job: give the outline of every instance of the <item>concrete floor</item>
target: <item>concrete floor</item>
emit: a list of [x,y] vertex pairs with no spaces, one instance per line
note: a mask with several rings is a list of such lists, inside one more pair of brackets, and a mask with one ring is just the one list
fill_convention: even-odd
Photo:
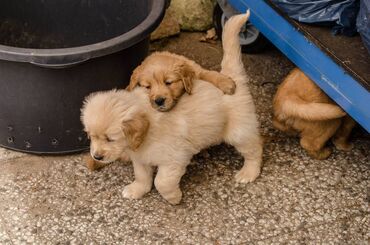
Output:
[[[242,166],[242,159],[233,148],[225,145],[216,146],[193,158],[195,165],[190,166],[181,183],[184,196],[181,205],[171,207],[154,189],[141,200],[132,201],[121,198],[123,186],[133,181],[133,171],[130,165],[116,162],[98,172],[90,172],[85,166],[80,155],[53,157],[42,157],[13,152],[0,148],[0,244],[150,244],[270,244],[274,243],[333,244],[370,244],[370,238],[370,142],[367,134],[361,131],[354,134],[355,149],[348,153],[335,151],[328,160],[320,161],[311,159],[300,147],[297,139],[288,137],[271,128],[271,100],[277,85],[292,67],[291,63],[277,51],[273,49],[260,55],[244,55],[244,62],[252,80],[249,85],[256,102],[263,133],[266,140],[264,155],[264,166],[261,176],[253,183],[245,185],[237,184],[233,181],[234,174]],[[219,41],[212,44],[199,42],[200,33],[183,33],[178,37],[153,43],[152,50],[167,50],[186,55],[209,69],[218,69],[222,54]]]

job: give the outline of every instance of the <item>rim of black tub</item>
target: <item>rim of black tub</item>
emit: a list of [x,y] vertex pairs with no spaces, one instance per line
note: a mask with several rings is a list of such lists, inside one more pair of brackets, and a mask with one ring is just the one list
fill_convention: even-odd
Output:
[[63,68],[81,63],[91,59],[113,53],[129,47],[139,42],[149,35],[158,25],[164,15],[166,0],[151,0],[152,7],[150,12],[146,18],[138,25],[129,31],[121,35],[104,41],[92,44],[68,48],[44,49],[21,48],[3,45],[0,44],[0,59],[11,61],[26,62],[36,65],[51,68]]

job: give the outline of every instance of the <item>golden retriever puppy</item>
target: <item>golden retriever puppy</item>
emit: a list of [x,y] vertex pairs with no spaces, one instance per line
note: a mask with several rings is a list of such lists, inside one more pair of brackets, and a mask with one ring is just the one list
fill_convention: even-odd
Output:
[[99,92],[88,96],[82,109],[81,119],[87,133],[91,140],[91,154],[94,158],[106,163],[111,162],[119,158],[123,153],[127,153],[133,164],[135,180],[124,188],[123,193],[124,198],[136,199],[140,198],[152,189],[153,181],[153,168],[158,166],[158,171],[154,180],[154,184],[160,194],[171,204],[178,204],[183,196],[179,186],[180,181],[192,157],[203,149],[223,141],[234,146],[243,155],[245,162],[242,168],[236,175],[236,181],[243,183],[254,181],[260,175],[263,148],[253,101],[247,86],[248,79],[242,62],[238,35],[241,27],[247,20],[250,12],[230,18],[225,26],[223,40],[224,54],[221,72],[230,77],[236,82],[236,90],[234,95],[224,95],[219,89],[207,82],[200,80],[194,80],[192,95],[184,94],[175,107],[170,111],[165,113],[159,112],[152,107],[145,88],[138,87],[129,92],[125,90],[115,90],[104,92]]
[[[130,80],[130,83],[126,89],[130,91],[137,86],[144,87],[148,89],[149,96],[152,106],[158,110],[163,112],[168,111],[173,108],[180,97],[186,92],[190,95],[193,84],[193,80],[198,79],[204,80],[213,84],[220,89],[226,94],[233,94],[235,91],[235,84],[233,80],[227,76],[218,72],[204,69],[197,63],[183,56],[167,52],[155,52],[145,59],[140,66],[134,70]],[[92,171],[100,169],[106,165],[97,161],[87,156],[84,160],[87,167]]]
[[167,52],[155,52],[148,57],[134,70],[127,88],[130,91],[137,86],[146,87],[148,90],[150,101],[152,106],[159,111],[168,111],[173,108],[179,99],[185,92],[191,94],[194,79],[198,79],[210,82],[226,94],[233,94],[235,90],[235,84],[233,80],[227,76],[218,72],[204,69],[195,62],[183,56]]
[[[145,59],[140,66],[135,69],[131,77],[129,86],[126,89],[130,91],[137,86],[139,86],[147,88],[151,104],[156,109],[163,112],[171,110],[175,105],[179,99],[185,92],[191,94],[194,79],[199,79],[207,81],[211,83],[221,90],[226,94],[233,94],[235,91],[235,84],[233,80],[227,76],[218,72],[204,69],[199,65],[193,61],[183,56],[167,52],[156,52]],[[85,162],[88,168],[93,171],[101,168],[105,166],[105,164],[100,163],[91,158],[86,157]]]
[[[130,80],[130,83],[126,89],[130,91],[137,86],[139,86],[147,88],[151,104],[156,109],[163,112],[171,110],[176,104],[179,99],[185,92],[190,94],[193,86],[193,80],[198,79],[204,80],[210,82],[226,94],[233,94],[235,91],[235,82],[227,76],[218,72],[205,69],[195,62],[183,56],[167,52],[155,52],[148,57],[134,70]],[[100,169],[106,165],[97,161],[92,158],[86,157],[84,161],[87,167],[92,171]]]
[[324,146],[331,137],[336,149],[348,151],[352,149],[352,145],[347,140],[355,124],[354,120],[350,117],[338,106],[311,80],[299,69],[295,67],[285,79],[279,87],[273,101],[273,108],[274,112],[273,123],[274,127],[291,135],[301,135],[300,144],[311,156],[317,159],[326,159],[331,153],[330,148]]

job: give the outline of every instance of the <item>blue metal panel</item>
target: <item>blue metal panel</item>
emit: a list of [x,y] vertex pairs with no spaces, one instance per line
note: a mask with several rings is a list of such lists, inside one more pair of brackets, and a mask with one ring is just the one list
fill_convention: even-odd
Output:
[[363,87],[351,76],[307,38],[263,0],[228,0],[233,7],[241,12],[245,12],[248,7],[251,11],[251,16],[250,21],[277,47],[306,74],[337,103],[360,124],[370,133],[370,93]]

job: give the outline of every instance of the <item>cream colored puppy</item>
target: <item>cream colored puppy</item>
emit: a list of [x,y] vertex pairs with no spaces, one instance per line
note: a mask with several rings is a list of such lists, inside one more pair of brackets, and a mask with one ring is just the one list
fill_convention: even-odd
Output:
[[91,154],[100,158],[102,162],[110,162],[119,158],[123,153],[127,153],[133,163],[135,178],[134,182],[124,187],[123,196],[132,199],[140,198],[151,190],[153,182],[153,167],[158,167],[158,171],[154,181],[155,186],[161,195],[172,204],[178,204],[183,196],[179,184],[193,155],[205,148],[223,141],[232,145],[242,154],[245,159],[244,167],[236,174],[236,181],[243,183],[254,181],[260,173],[262,156],[262,141],[259,134],[259,126],[255,112],[255,107],[247,86],[248,79],[242,62],[238,35],[241,28],[249,17],[249,13],[230,18],[225,27],[223,36],[224,54],[221,72],[235,81],[236,85],[235,95],[226,95],[214,86],[207,82],[196,80],[191,95],[185,94],[171,111],[164,113],[159,112],[152,108],[145,88],[139,87],[130,92],[122,90],[115,90],[93,94],[87,98],[82,111],[82,121],[91,140]]

